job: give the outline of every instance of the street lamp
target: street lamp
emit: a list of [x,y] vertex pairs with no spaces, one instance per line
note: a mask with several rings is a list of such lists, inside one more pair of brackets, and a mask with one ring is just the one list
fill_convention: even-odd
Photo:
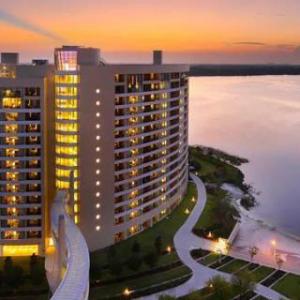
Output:
[[123,292],[124,297],[125,296],[128,296],[133,292],[127,288],[125,288]]
[[272,241],[270,242],[272,246],[272,251],[273,253],[271,254],[275,255],[276,253],[276,247],[277,243],[275,239],[272,239],[274,240],[270,240]]

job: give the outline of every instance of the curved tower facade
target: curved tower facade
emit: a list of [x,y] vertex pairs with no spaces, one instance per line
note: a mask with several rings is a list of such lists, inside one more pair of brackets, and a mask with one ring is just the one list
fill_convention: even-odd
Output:
[[99,49],[66,46],[55,50],[56,73],[55,78],[55,115],[56,189],[70,189],[72,197],[71,205],[75,222],[81,229],[91,250],[102,248],[123,240],[148,228],[169,214],[180,202],[186,190],[188,174],[188,79],[186,74],[188,67],[184,65],[161,65],[161,52],[155,51],[155,64],[119,65],[105,64],[101,61]]

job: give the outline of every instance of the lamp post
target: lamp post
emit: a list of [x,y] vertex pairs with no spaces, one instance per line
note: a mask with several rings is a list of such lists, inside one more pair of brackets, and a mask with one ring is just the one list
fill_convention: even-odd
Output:
[[125,288],[123,292],[123,295],[127,297],[131,295],[130,294],[132,293],[132,291],[128,289],[130,288]]
[[272,252],[272,253],[275,257],[276,253],[276,247],[277,243],[276,240],[272,239],[274,240],[271,240]]

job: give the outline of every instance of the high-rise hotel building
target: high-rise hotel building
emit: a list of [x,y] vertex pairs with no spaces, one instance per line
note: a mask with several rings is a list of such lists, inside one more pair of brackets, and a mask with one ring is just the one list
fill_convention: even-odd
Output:
[[51,162],[50,151],[47,151],[48,144],[51,140],[49,129],[53,120],[51,110],[54,86],[53,82],[54,67],[49,65],[44,61],[35,61],[30,65],[18,65],[18,54],[2,53],[0,68],[0,255],[29,255],[34,252],[41,255],[44,251],[46,237],[49,235],[47,221],[47,204],[54,195],[48,189],[48,183],[52,181],[51,171],[47,169],[47,161]]
[[[91,251],[119,242],[150,227],[166,216],[178,205],[185,193],[188,179],[188,147],[187,143],[188,129],[188,66],[162,64],[160,51],[154,52],[154,64],[108,64],[102,60],[98,49],[73,46],[65,46],[55,50],[55,66],[39,64],[32,65],[26,79],[24,69],[17,78],[0,79],[0,88],[5,92],[10,89],[11,93],[20,89],[21,106],[12,109],[20,112],[14,122],[21,124],[17,131],[10,134],[6,133],[6,126],[13,122],[6,118],[12,108],[1,108],[1,164],[6,164],[6,148],[10,149],[14,146],[24,145],[26,150],[17,153],[13,160],[19,161],[17,168],[21,170],[17,178],[10,179],[10,174],[15,172],[1,166],[1,244],[35,245],[34,239],[46,239],[50,237],[47,213],[54,190],[67,189],[70,195],[69,204],[70,211],[85,237]],[[40,164],[41,176],[28,179],[32,157],[27,148],[33,148],[31,142],[37,146]],[[39,135],[36,131],[37,140],[27,137],[27,127],[23,127],[23,114],[26,119],[29,115],[39,120],[27,119],[28,123],[38,121]],[[25,111],[27,100],[39,100],[39,106]],[[20,194],[23,203],[9,204],[9,196],[16,197]],[[38,198],[40,206],[29,206],[33,191]],[[8,226],[7,219],[18,220],[13,228]],[[11,191],[11,181],[16,183],[17,191]],[[12,145],[8,144],[11,136],[17,138]],[[28,230],[27,224],[34,224],[33,230]],[[34,94],[33,98],[25,93],[32,90]],[[32,70],[44,69],[43,77],[41,71]],[[30,194],[23,195],[26,189]],[[27,228],[23,232],[18,228]],[[10,239],[2,238],[10,235]]]

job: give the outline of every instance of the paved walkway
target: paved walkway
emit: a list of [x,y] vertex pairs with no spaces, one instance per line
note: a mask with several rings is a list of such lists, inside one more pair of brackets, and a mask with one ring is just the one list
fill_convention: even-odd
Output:
[[[160,295],[169,295],[179,297],[189,294],[206,286],[207,281],[212,277],[219,274],[230,280],[231,276],[230,274],[225,273],[212,269],[200,264],[193,259],[190,253],[193,249],[202,248],[202,239],[196,236],[191,231],[201,215],[207,201],[206,190],[204,184],[196,175],[190,174],[197,187],[198,197],[196,204],[193,210],[187,220],[183,225],[176,233],[174,237],[174,245],[179,257],[184,264],[192,270],[193,275],[188,281],[179,286],[159,293],[144,297],[145,300],[157,300]],[[282,295],[268,288],[261,285],[257,285],[256,288],[257,293],[269,299],[276,300],[285,299]]]

